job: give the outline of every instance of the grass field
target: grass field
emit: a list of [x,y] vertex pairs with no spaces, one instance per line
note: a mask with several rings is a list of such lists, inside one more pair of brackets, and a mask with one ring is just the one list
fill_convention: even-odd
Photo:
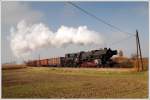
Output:
[[59,68],[37,67],[25,67],[27,68],[18,69],[2,70],[2,98],[148,98],[148,73],[147,71],[143,72],[136,72],[132,70],[128,69],[109,69],[87,68]]

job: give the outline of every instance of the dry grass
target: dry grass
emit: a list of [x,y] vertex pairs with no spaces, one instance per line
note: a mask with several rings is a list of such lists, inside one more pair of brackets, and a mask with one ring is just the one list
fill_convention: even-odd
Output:
[[15,69],[20,69],[28,67],[24,65],[11,64],[5,64],[3,65],[2,66],[2,70],[6,70]]
[[2,98],[148,98],[148,73],[146,72],[134,72],[133,70],[119,69],[117,71],[113,69],[109,69],[87,68],[57,68],[37,67],[27,67],[29,68],[10,70],[2,70]]

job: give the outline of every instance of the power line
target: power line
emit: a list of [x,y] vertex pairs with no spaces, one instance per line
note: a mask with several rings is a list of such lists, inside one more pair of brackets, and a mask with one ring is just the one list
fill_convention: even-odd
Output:
[[100,22],[101,22],[109,26],[110,27],[111,27],[117,30],[122,33],[127,33],[125,34],[133,35],[133,33],[131,33],[124,31],[121,29],[107,22],[93,14],[80,7],[75,4],[71,2],[68,2],[68,3],[77,8],[88,15],[94,18]]
[[113,45],[121,43],[123,41],[127,40],[132,37],[136,35],[132,35],[125,37],[125,38],[114,42],[107,45]]

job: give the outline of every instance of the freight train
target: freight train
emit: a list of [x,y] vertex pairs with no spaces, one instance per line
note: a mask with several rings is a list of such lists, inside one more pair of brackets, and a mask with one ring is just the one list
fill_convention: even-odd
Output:
[[106,48],[105,48],[103,49],[95,50],[84,52],[86,51],[82,51],[77,53],[71,53],[65,54],[65,57],[61,57],[45,59],[37,60],[28,61],[27,60],[26,65],[31,66],[46,66],[59,67],[57,66],[62,67],[104,67],[109,66],[109,67],[113,66],[113,61],[111,59],[112,56],[117,54],[117,50],[112,50],[109,48],[110,49]]

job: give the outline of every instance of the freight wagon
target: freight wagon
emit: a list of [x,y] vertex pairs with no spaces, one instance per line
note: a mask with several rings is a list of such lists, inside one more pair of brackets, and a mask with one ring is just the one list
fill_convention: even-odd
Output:
[[26,65],[31,66],[37,66],[38,64],[38,60],[29,60],[31,61],[27,61],[26,64]]
[[47,59],[35,60],[26,62],[26,65],[31,66],[46,66],[59,67],[57,66],[63,67],[64,65],[64,57],[58,57],[56,58],[51,58]]
[[48,59],[48,66],[49,66],[59,67],[57,66],[62,67],[64,66],[64,57],[58,57],[56,58],[52,58]]
[[43,59],[38,61],[40,62],[39,66],[48,66],[48,60],[50,59]]

